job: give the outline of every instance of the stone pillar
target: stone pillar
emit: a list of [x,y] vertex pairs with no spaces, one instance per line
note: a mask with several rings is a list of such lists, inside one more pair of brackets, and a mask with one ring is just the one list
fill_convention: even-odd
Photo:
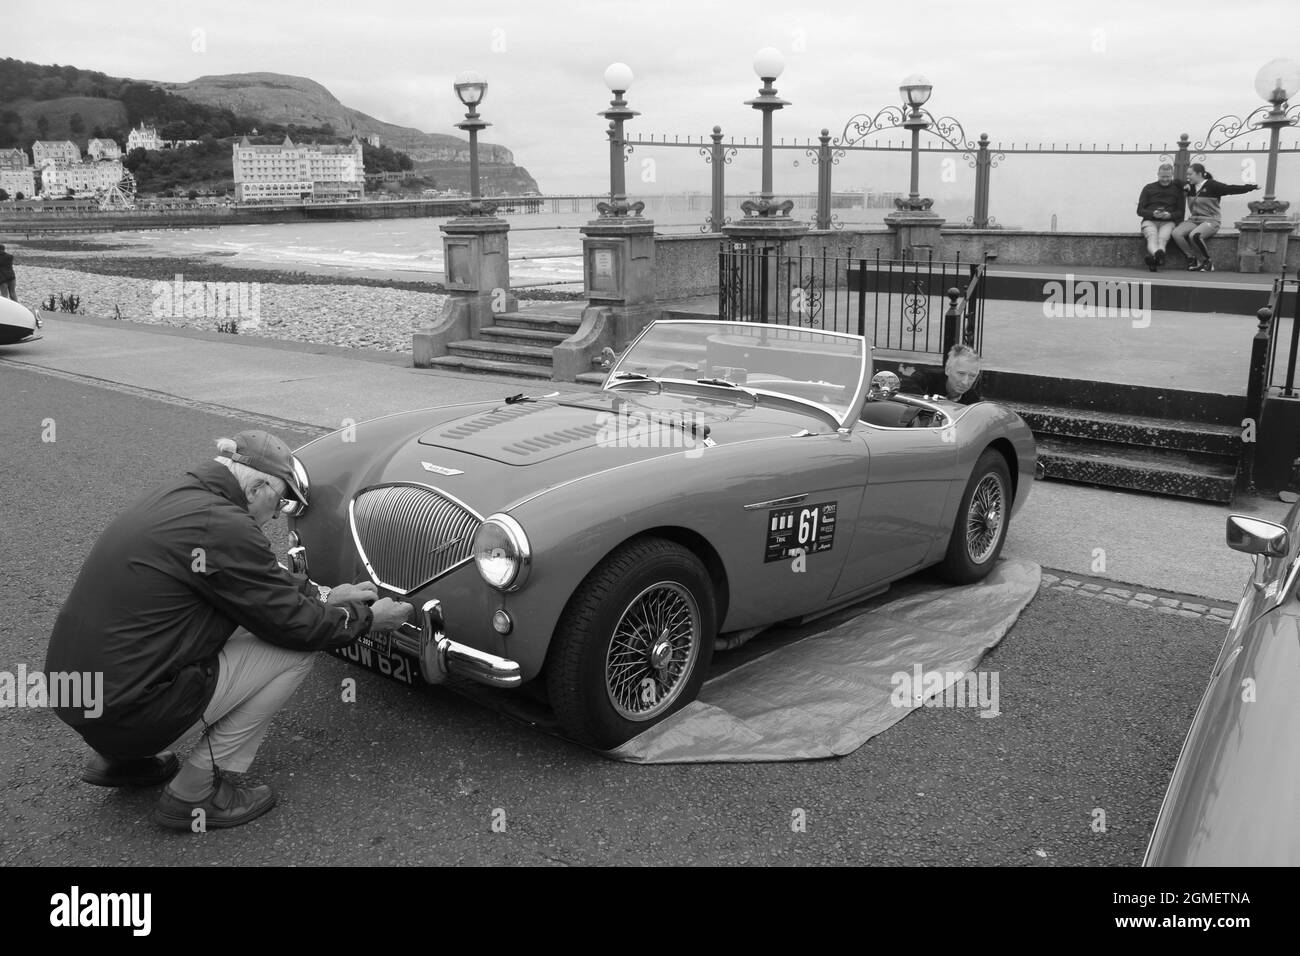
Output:
[[577,375],[597,370],[593,364],[605,347],[620,352],[661,312],[655,306],[654,268],[655,264],[654,222],[637,214],[603,216],[580,228],[583,238],[584,289],[589,301],[578,330],[554,350],[554,381],[574,381]]
[[942,258],[942,247],[940,231],[946,220],[927,210],[899,209],[883,218],[886,224],[895,233],[895,257],[899,259],[926,259],[932,249],[935,260]]
[[1266,215],[1253,215],[1233,223],[1239,232],[1238,241],[1238,270],[1243,273],[1264,273],[1281,274],[1285,269],[1288,241],[1295,225],[1286,219],[1270,218]]
[[464,216],[442,224],[447,298],[440,313],[430,325],[413,335],[413,363],[415,367],[431,367],[430,359],[448,354],[448,344],[479,337],[480,330],[493,324],[495,314],[517,311],[518,301],[509,293],[508,240],[509,223],[492,216]]
[[[790,259],[798,260],[800,244],[809,231],[808,224],[790,218],[786,215],[755,215],[724,226],[724,232],[730,242],[748,244],[752,248],[767,248],[771,263],[767,271],[768,281],[767,296],[768,312],[766,316],[751,315],[747,318],[757,321],[770,321],[790,312],[792,305],[790,298],[792,286],[799,282],[800,277],[791,274]],[[749,297],[752,303],[757,303],[758,299],[757,295]],[[786,269],[778,268],[782,262],[786,264]]]

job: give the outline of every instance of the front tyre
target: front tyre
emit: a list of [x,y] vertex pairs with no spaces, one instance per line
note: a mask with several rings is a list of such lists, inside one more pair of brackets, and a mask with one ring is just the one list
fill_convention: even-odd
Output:
[[710,662],[717,628],[712,582],[702,563],[688,549],[664,539],[650,538],[627,543],[614,552],[589,575],[571,598],[557,626],[547,665],[547,689],[553,710],[567,734],[577,741],[602,749],[613,748],[650,727],[696,698]]
[[1006,461],[1000,453],[990,448],[982,453],[969,479],[957,513],[946,556],[939,568],[941,574],[953,583],[966,584],[981,580],[993,569],[1005,540],[1012,502],[1010,474]]

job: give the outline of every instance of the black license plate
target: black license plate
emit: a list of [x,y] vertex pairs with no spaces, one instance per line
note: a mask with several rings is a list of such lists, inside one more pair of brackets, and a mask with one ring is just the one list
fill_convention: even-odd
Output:
[[[379,635],[368,635],[347,647],[333,649],[332,653],[346,660],[408,685],[412,685],[418,672],[416,660],[391,650],[390,634],[384,633]],[[362,643],[371,637],[383,638],[383,648],[381,649],[372,643]]]
[[382,632],[370,632],[358,638],[357,643],[381,654],[388,655],[392,654],[391,641],[391,632],[384,631]]

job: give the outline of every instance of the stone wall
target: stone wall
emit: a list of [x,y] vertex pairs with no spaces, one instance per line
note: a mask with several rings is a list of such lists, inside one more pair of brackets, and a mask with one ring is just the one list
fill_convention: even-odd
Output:
[[720,236],[716,234],[662,235],[655,238],[655,300],[660,302],[718,293],[718,255],[721,245]]

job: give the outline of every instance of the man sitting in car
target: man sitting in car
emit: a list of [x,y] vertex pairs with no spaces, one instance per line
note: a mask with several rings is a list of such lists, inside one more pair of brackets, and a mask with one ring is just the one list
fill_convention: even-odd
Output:
[[919,395],[938,395],[958,404],[970,405],[982,401],[982,396],[973,388],[981,372],[981,359],[974,349],[964,344],[956,344],[948,351],[943,372],[916,368],[902,378],[899,391]]
[[[412,605],[377,598],[374,584],[339,585],[324,597],[304,576],[295,576],[281,566],[260,527],[282,511],[307,506],[306,474],[283,440],[255,429],[218,442],[218,457],[149,492],[110,523],[91,550],[56,620],[46,659],[46,671],[103,673],[103,712],[94,716],[72,706],[55,710],[94,749],[81,779],[105,787],[142,787],[169,782],[154,811],[155,821],[168,828],[195,831],[241,825],[268,811],[276,801],[270,786],[236,787],[221,772],[246,772],[271,722],[307,674],[318,650],[347,646],[367,632],[395,629],[408,619]],[[204,735],[183,766],[165,748],[201,727]]]

